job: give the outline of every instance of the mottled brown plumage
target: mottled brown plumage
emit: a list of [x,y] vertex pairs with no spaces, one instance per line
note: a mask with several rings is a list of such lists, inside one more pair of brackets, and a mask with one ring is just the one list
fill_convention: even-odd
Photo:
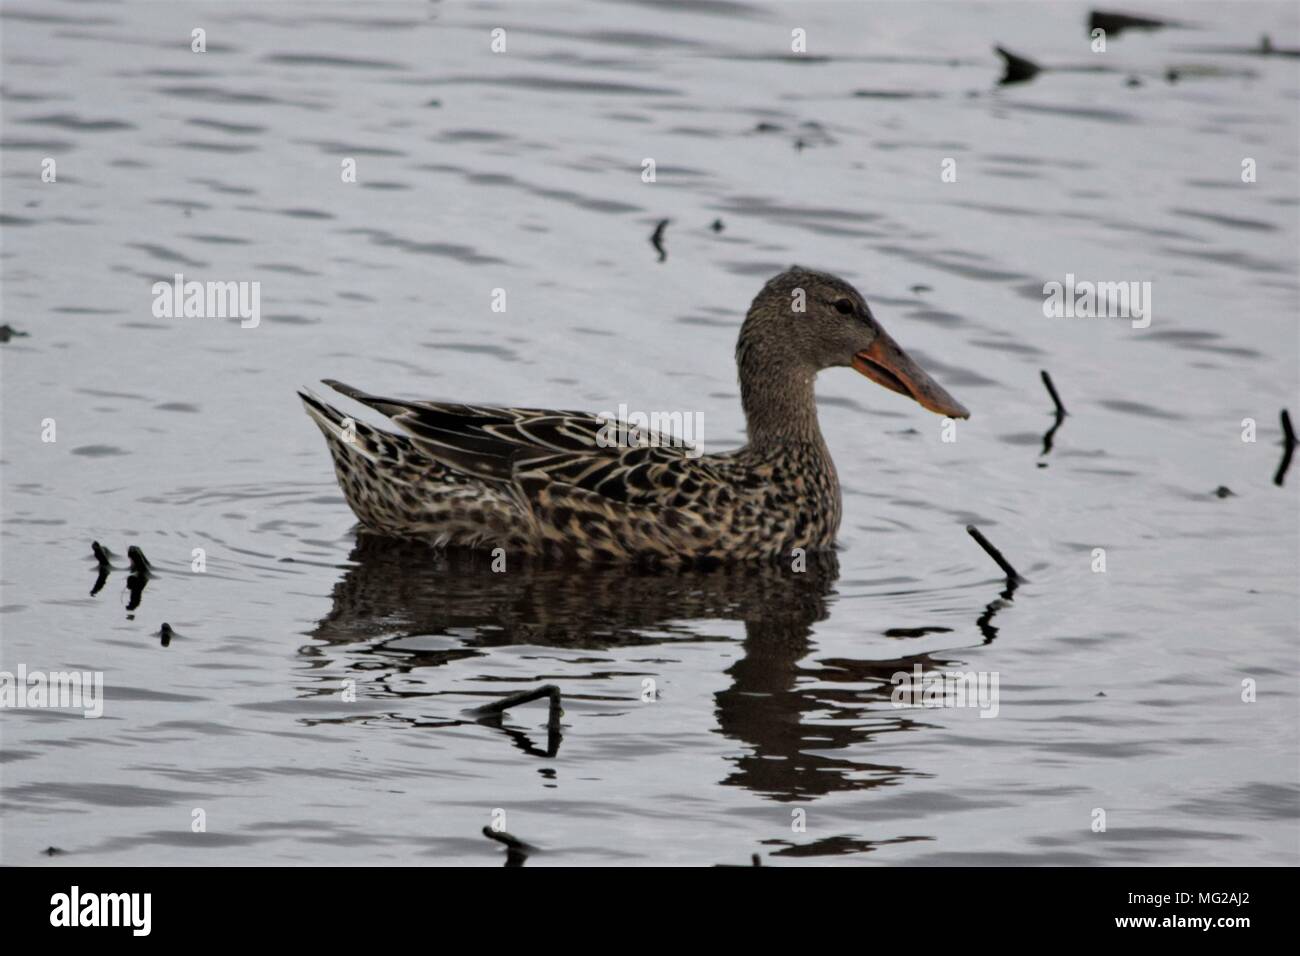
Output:
[[820,369],[846,365],[942,414],[965,418],[968,412],[914,364],[879,327],[861,295],[846,282],[831,275],[795,267],[771,279],[754,299],[740,333],[736,355],[749,440],[742,449],[706,456],[676,445],[669,437],[631,428],[616,445],[608,422],[589,413],[411,401],[378,397],[327,379],[333,389],[388,416],[402,433],[388,432],[351,419],[307,391],[300,392],[309,413],[325,433],[347,501],[367,530],[390,536],[427,539],[439,545],[503,548],[509,554],[550,556],[581,561],[703,563],[758,559],[831,547],[841,520],[841,495],[836,471],[818,424],[813,382]]

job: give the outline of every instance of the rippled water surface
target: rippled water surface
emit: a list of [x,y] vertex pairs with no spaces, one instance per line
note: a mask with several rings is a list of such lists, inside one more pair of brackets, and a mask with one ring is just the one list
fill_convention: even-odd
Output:
[[[1294,4],[1145,6],[1186,26],[1112,37],[1104,55],[1088,49],[1085,6],[702,2],[677,11],[658,3],[58,3],[3,4],[3,322],[24,333],[3,343],[2,669],[103,671],[107,703],[98,721],[68,710],[6,709],[0,717],[1,863],[95,863],[502,863],[503,850],[480,833],[503,810],[507,830],[539,848],[528,864],[871,863],[1300,863],[1298,473],[1276,486],[1282,407],[1297,412],[1300,57],[1251,54],[1265,33],[1276,50],[1300,47]],[[331,375],[376,392],[547,407],[700,411],[707,450],[738,445],[744,432],[731,354],[742,313],[765,278],[794,262],[842,273],[866,293],[880,322],[974,413],[945,443],[940,420],[846,369],[819,378],[820,418],[846,490],[840,553],[800,574],[763,568],[675,575],[526,567],[495,575],[485,561],[359,539],[296,387]],[[178,272],[190,279],[260,281],[262,323],[153,317],[151,285]],[[1152,320],[1044,317],[1042,286],[1065,277],[1152,282]],[[917,667],[998,675],[999,711],[893,707],[892,675]],[[132,610],[124,558],[96,596],[90,542],[142,548],[158,571]],[[549,730],[545,701],[478,722],[467,709],[546,683],[561,688],[564,718]],[[1029,83],[998,87],[997,43],[1050,67]],[[1029,580],[1012,591],[963,529],[979,525]],[[1070,414],[1042,452],[1053,414],[1038,373],[1049,368]],[[790,55],[791,29],[807,29],[808,55]],[[648,238],[665,218],[663,262]],[[193,28],[206,29],[207,52],[190,51]],[[493,28],[506,29],[507,52],[490,51]]]

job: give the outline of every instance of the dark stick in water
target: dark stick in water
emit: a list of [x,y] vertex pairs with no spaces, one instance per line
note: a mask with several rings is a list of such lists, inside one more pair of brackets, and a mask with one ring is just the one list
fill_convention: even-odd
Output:
[[999,550],[987,540],[983,534],[973,525],[967,525],[966,530],[971,536],[999,566],[1006,575],[1009,581],[1021,581],[1024,580],[1005,558]]
[[145,576],[149,576],[152,570],[150,563],[147,560],[142,551],[138,546],[133,545],[128,548],[128,556],[130,560],[132,574]]
[[1054,403],[1058,417],[1062,417],[1068,414],[1062,402],[1049,373],[1047,370],[1041,370],[1040,374],[1043,382],[1047,389]]
[[1045,370],[1040,370],[1041,378],[1049,393],[1055,406],[1055,418],[1053,426],[1045,433],[1043,441],[1043,450],[1040,455],[1045,455],[1052,451],[1054,435],[1061,425],[1067,413],[1051,378],[1049,373]]
[[90,593],[91,597],[97,595],[102,589],[105,584],[112,569],[110,552],[96,541],[92,541],[92,551],[97,562],[97,577]]
[[534,690],[517,693],[472,709],[468,712],[479,718],[499,716],[512,707],[534,701],[545,697],[550,699],[550,710],[549,719],[552,724],[558,724],[559,718],[562,714],[560,689],[556,685],[548,684]]
[[995,46],[995,52],[1004,59],[1004,73],[999,84],[1006,85],[1030,80],[1041,71],[1041,67],[1033,61],[1015,54],[1000,46]]
[[520,867],[532,852],[537,851],[535,847],[504,831],[495,831],[489,826],[483,826],[482,831],[485,836],[506,846],[507,850],[506,867]]
[[651,243],[658,253],[658,261],[661,262],[665,261],[667,257],[663,242],[665,229],[670,223],[670,219],[663,219],[657,225],[650,239]]
[[1284,440],[1284,451],[1283,458],[1275,475],[1274,482],[1277,486],[1282,486],[1287,472],[1290,466],[1297,442],[1297,438],[1287,409],[1282,409],[1281,414],[1281,422]]

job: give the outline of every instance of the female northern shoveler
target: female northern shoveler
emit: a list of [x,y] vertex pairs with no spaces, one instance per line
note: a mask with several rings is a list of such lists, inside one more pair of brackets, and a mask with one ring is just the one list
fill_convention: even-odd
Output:
[[504,548],[508,554],[545,555],[589,561],[645,560],[684,563],[753,559],[831,547],[841,519],[841,495],[836,471],[818,424],[813,382],[820,369],[849,365],[884,387],[908,396],[931,411],[954,418],[968,418],[968,411],[937,384],[880,328],[862,296],[848,283],[832,275],[795,267],[771,279],[753,301],[739,334],[736,357],[749,441],[742,449],[704,456],[643,431],[631,430],[623,444],[611,446],[609,422],[590,413],[396,400],[373,396],[333,380],[326,385],[387,415],[404,433],[387,432],[351,419],[305,390],[299,394],[327,439],[346,500],[367,530],[390,536],[424,538],[443,545]]

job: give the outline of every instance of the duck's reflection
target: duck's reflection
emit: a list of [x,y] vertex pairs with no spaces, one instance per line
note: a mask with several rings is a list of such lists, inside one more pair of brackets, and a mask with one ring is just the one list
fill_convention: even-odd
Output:
[[[485,647],[519,644],[573,648],[609,649],[701,638],[692,620],[736,620],[744,622],[743,654],[726,670],[731,685],[715,694],[718,731],[742,745],[724,782],[783,800],[807,799],[833,791],[866,788],[894,780],[907,772],[904,768],[870,762],[870,742],[876,734],[916,727],[908,712],[889,708],[893,675],[919,664],[926,671],[958,663],[923,653],[884,660],[814,659],[813,627],[829,615],[840,570],[835,555],[808,555],[805,570],[795,571],[788,565],[749,565],[694,572],[653,572],[622,568],[524,566],[494,573],[490,555],[466,552],[436,552],[420,544],[401,543],[361,534],[350,558],[355,563],[333,590],[333,608],[310,635],[331,645],[366,643],[368,678],[382,682],[392,676],[482,654]],[[415,649],[402,645],[411,635],[453,635],[457,643],[444,649]],[[554,756],[558,743],[545,747],[521,747],[525,752]],[[329,653],[317,645],[303,649],[308,654]]]

